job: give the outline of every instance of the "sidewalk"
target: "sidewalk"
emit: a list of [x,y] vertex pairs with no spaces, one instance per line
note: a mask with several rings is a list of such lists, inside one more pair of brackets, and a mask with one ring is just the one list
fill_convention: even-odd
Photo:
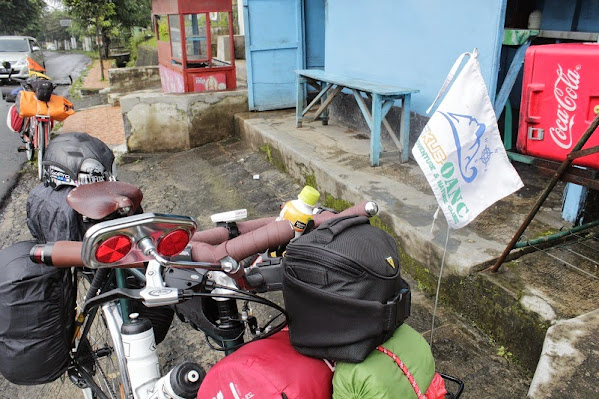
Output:
[[[74,115],[65,120],[59,133],[76,132],[85,132],[100,139],[111,148],[125,144],[125,139],[123,121],[120,106],[103,105],[77,111]],[[93,66],[89,71],[83,82],[82,89],[88,90],[109,88],[108,73],[108,69],[112,67],[112,60],[104,60],[105,76],[105,80],[101,81],[100,64],[99,60],[94,60]]]
[[104,60],[103,64],[104,66],[104,76],[105,80],[101,80],[101,75],[100,60],[94,60],[93,65],[87,75],[83,80],[82,89],[103,89],[109,87],[108,73],[108,69],[113,68],[113,60]]
[[60,129],[60,133],[74,132],[85,132],[100,139],[110,147],[125,144],[125,140],[124,129],[120,106],[116,107],[109,105],[103,105],[76,112],[76,113],[64,121],[64,126]]

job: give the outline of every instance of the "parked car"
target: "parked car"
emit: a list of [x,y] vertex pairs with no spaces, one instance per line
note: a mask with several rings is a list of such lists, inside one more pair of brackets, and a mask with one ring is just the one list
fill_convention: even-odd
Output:
[[0,80],[5,81],[8,77],[10,72],[3,63],[8,62],[12,71],[12,75],[18,78],[27,78],[29,75],[27,57],[29,57],[39,64],[45,67],[45,62],[41,47],[38,43],[35,38],[26,36],[0,36]]

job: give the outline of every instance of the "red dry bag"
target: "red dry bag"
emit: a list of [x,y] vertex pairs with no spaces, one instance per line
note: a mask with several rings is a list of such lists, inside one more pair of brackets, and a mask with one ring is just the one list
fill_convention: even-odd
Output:
[[19,114],[17,110],[15,105],[12,105],[9,109],[9,111],[7,117],[7,125],[10,130],[16,133],[20,132],[23,126],[24,120]]
[[282,331],[268,338],[249,343],[220,361],[212,367],[203,381],[198,392],[197,399],[237,399],[242,398],[279,399],[283,398],[296,399],[300,398],[321,399],[332,399],[332,382],[333,371],[325,361],[300,354],[290,344],[288,332]]

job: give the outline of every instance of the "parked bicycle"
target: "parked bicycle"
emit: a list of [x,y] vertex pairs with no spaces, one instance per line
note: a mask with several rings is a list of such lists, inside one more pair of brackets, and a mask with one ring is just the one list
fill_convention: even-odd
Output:
[[[21,87],[15,94],[15,104],[9,110],[7,118],[7,125],[12,130],[19,133],[24,145],[18,148],[18,152],[26,152],[27,160],[32,161],[37,153],[38,179],[42,180],[42,162],[45,149],[49,142],[51,132],[56,121],[63,121],[74,113],[73,104],[64,97],[53,94],[54,89],[58,86],[48,76],[42,73],[46,70],[29,59],[29,78],[23,80],[12,77],[10,72],[8,79],[18,82]],[[3,66],[11,72],[10,64],[5,62]]]
[[[133,214],[141,199],[141,192],[130,185],[118,182],[101,182],[78,187],[68,197],[69,204],[78,212],[91,219],[99,220],[121,215],[126,216],[100,223],[90,228],[82,242],[59,242],[36,245],[31,252],[31,260],[56,267],[78,267],[78,314],[68,370],[69,378],[83,390],[86,398],[195,398],[205,372],[195,363],[183,363],[164,376],[159,375],[157,354],[152,350],[153,332],[146,322],[128,319],[127,301],[141,301],[148,307],[180,304],[198,298],[207,299],[215,307],[208,311],[210,325],[194,326],[207,332],[214,346],[230,353],[244,343],[246,331],[259,338],[270,336],[283,328],[287,321],[286,310],[257,294],[281,289],[282,281],[281,257],[268,257],[255,262],[256,255],[284,246],[296,236],[289,221],[267,218],[244,222],[226,222],[220,227],[196,233],[196,222],[189,217],[157,214]],[[373,203],[363,203],[337,214],[327,211],[314,216],[314,228],[328,220],[349,215],[373,216],[377,208]],[[284,319],[274,326],[275,318],[260,327],[247,306],[248,301],[273,307]],[[143,288],[127,288],[126,279],[118,275],[123,271],[143,284]],[[463,390],[462,382],[449,376],[442,376],[459,384],[454,398],[458,398]],[[247,303],[239,313],[236,300]]]

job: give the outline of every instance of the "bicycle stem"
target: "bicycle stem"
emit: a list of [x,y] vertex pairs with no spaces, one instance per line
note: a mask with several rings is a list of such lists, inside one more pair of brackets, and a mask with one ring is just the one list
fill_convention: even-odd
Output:
[[138,242],[137,244],[142,251],[144,255],[153,257],[157,263],[164,267],[174,267],[197,268],[214,271],[224,271],[228,273],[234,273],[239,270],[239,265],[231,258],[229,257],[222,259],[220,267],[213,263],[205,262],[174,261],[171,261],[164,258],[159,254],[151,238],[145,237]]

